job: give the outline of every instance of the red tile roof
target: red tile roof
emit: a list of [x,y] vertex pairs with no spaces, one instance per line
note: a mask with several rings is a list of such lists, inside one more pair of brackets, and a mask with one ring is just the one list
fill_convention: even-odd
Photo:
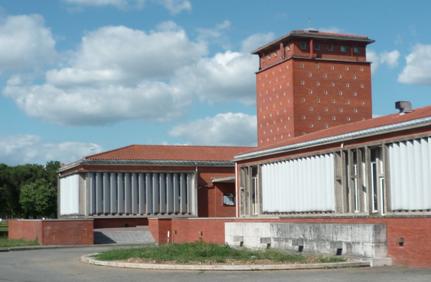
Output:
[[181,161],[231,161],[235,155],[247,151],[252,147],[214,146],[198,146],[176,145],[131,145],[129,146],[123,147],[109,151],[103,152],[85,157],[86,160],[158,160]]
[[397,113],[360,121],[350,123],[336,126],[321,130],[306,134],[301,136],[293,137],[277,144],[273,144],[269,146],[256,147],[244,153],[260,152],[267,149],[271,149],[291,145],[317,140],[322,138],[331,137],[363,130],[375,128],[388,125],[394,125],[400,123],[414,120],[429,117],[431,117],[431,106],[425,106],[427,107],[416,108],[411,112],[403,114]]

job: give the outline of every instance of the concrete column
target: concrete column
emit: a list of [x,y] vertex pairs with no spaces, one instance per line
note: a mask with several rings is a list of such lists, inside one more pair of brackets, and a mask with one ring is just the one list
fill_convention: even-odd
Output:
[[152,174],[150,173],[146,173],[145,177],[146,201],[146,214],[148,215],[153,213],[152,198]]
[[180,175],[180,200],[181,198],[180,205],[180,210],[181,214],[185,214],[187,211],[187,207],[186,202],[187,196],[186,192],[187,180],[186,174],[182,173]]
[[167,192],[166,190],[167,196],[167,206],[166,211],[169,215],[170,214],[173,212],[173,204],[174,200],[173,189],[172,174],[170,173],[169,172],[166,176],[166,180]]
[[117,187],[118,195],[117,200],[118,198],[118,208],[117,213],[119,214],[123,214],[124,212],[124,201],[125,203],[124,194],[124,174],[122,173],[118,173],[117,176],[117,181],[118,185]]
[[139,196],[138,185],[138,177],[137,173],[132,173],[131,178],[132,176],[132,182],[131,180],[132,188],[131,186],[132,190],[131,196],[132,198],[132,214],[137,215],[138,213]]
[[101,214],[103,211],[103,196],[102,177],[102,173],[96,173],[96,214]]
[[193,199],[192,201],[193,194],[193,190],[192,192],[193,186],[194,174],[187,174],[187,212],[188,214],[192,214],[193,212]]
[[175,214],[179,213],[180,209],[179,194],[180,189],[179,180],[179,175],[176,173],[174,173],[173,176],[173,211]]
[[117,212],[117,205],[118,207],[117,198],[117,174],[115,173],[110,173],[110,214],[116,214]]
[[96,178],[95,173],[89,173],[89,183],[90,181],[89,188],[89,193],[90,209],[89,213],[90,215],[94,215],[96,212]]
[[131,177],[130,173],[125,173],[124,176],[124,182],[125,200],[125,213],[127,214],[131,214]]
[[104,197],[103,204],[103,213],[106,214],[110,213],[110,178],[109,173],[105,173],[107,172],[103,173],[103,193]]
[[162,214],[165,214],[166,212],[166,174],[162,173],[159,176],[160,197],[160,211],[158,211]]
[[145,181],[145,174],[143,173],[139,173],[138,181],[139,199],[139,214],[141,215],[145,214],[146,210],[146,200]]
[[159,174],[157,173],[153,173],[152,185],[153,195],[153,213],[155,214],[159,214],[160,193],[159,192]]

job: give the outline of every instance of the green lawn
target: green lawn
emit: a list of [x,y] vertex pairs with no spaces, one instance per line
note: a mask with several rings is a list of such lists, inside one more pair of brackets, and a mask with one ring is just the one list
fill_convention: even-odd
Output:
[[8,240],[7,237],[1,238],[0,236],[0,248],[15,247],[21,246],[25,246],[38,245],[38,242],[36,241],[18,240]]
[[259,263],[263,262],[282,263],[305,263],[328,262],[336,262],[345,261],[343,257],[316,256],[296,254],[270,249],[269,250],[257,251],[245,249],[235,249],[228,246],[202,243],[190,243],[186,244],[169,244],[158,246],[149,246],[141,248],[116,249],[103,252],[95,256],[98,260],[121,260],[136,259],[140,260],[160,263],[167,262],[172,262],[184,264],[189,263]]

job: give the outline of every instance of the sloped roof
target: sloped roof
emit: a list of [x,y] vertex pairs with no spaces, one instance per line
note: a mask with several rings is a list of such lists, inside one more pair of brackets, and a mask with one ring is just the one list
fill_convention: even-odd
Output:
[[[399,113],[387,115],[365,120],[350,123],[336,126],[295,137],[290,138],[282,142],[268,146],[256,147],[248,151],[237,155],[234,159],[247,159],[260,156],[261,154],[269,155],[278,148],[293,148],[294,144],[295,146],[310,144],[314,141],[325,140],[326,144],[330,143],[331,141],[336,142],[343,137],[347,138],[347,135],[351,134],[353,138],[357,138],[353,134],[359,135],[358,134],[364,131],[375,129],[382,129],[374,131],[373,134],[381,134],[385,130],[391,130],[390,126],[400,125],[411,121],[420,120],[426,118],[431,118],[431,106],[427,106],[415,109],[411,112],[402,114]],[[431,125],[431,120],[427,123]]]
[[251,147],[219,146],[198,146],[176,145],[131,145],[108,151],[103,152],[85,157],[85,160],[123,160],[125,161],[130,160],[134,161],[139,160],[148,160],[191,161],[232,161],[234,156],[250,149]]

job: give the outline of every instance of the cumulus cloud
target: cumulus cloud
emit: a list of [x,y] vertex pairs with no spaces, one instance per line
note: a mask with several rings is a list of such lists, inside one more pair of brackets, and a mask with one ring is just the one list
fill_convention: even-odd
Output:
[[398,81],[402,83],[413,84],[420,84],[431,85],[431,45],[417,44],[413,49],[411,53],[406,56],[406,64],[404,68],[398,77]]
[[12,136],[0,137],[0,158],[2,162],[11,165],[30,163],[38,163],[43,164],[49,161],[56,160],[65,163],[78,160],[84,156],[99,152],[103,149],[97,144],[92,143],[74,142],[69,141],[57,143],[44,142],[38,135],[18,135]]
[[226,101],[236,101],[246,104],[253,104],[255,100],[254,72],[258,67],[258,59],[245,52],[223,51],[209,57],[206,43],[198,39],[194,40],[189,38],[184,30],[171,21],[160,24],[155,30],[147,31],[121,26],[109,26],[100,28],[84,35],[77,49],[67,51],[68,56],[54,68],[48,69],[43,78],[36,80],[26,80],[24,76],[16,75],[9,78],[3,90],[3,95],[13,99],[18,106],[31,116],[61,124],[82,125],[90,125],[107,124],[129,119],[167,120],[182,114],[185,108],[196,98],[210,103]]
[[188,0],[160,0],[156,1],[159,2],[168,10],[173,14],[177,14],[184,11],[191,11],[192,7],[191,2]]
[[173,81],[184,93],[192,93],[202,101],[215,102],[234,100],[247,104],[253,104],[255,101],[255,95],[254,72],[258,67],[258,60],[252,55],[239,52],[225,51],[227,52],[218,53],[213,57],[207,58],[203,58],[195,64],[186,67],[178,71]]
[[271,33],[257,33],[252,35],[248,37],[242,42],[242,46],[241,48],[242,52],[247,52],[247,53],[251,52],[264,44],[268,43],[274,39],[274,35],[271,31]]
[[53,61],[56,55],[55,46],[55,41],[50,30],[44,24],[43,18],[37,15],[21,15],[19,16],[10,16],[0,19],[0,72],[17,71],[28,71],[42,66]]
[[119,8],[125,8],[128,4],[127,0],[64,0],[65,2],[73,5],[82,6],[98,7],[105,6],[111,6]]
[[371,62],[372,62],[372,71],[376,71],[380,66],[385,65],[391,68],[393,68],[397,66],[399,61],[400,53],[398,50],[389,51],[385,51],[380,53],[370,50],[368,50],[367,53],[367,60]]
[[178,137],[189,143],[194,144],[228,145],[256,145],[256,116],[242,113],[229,113],[221,113],[214,116],[201,119],[177,126],[170,131],[170,136]]
[[73,7],[112,7],[120,9],[136,8],[140,9],[144,7],[146,3],[153,3],[161,5],[166,9],[172,14],[177,14],[186,11],[191,11],[192,5],[189,0],[62,0]]

